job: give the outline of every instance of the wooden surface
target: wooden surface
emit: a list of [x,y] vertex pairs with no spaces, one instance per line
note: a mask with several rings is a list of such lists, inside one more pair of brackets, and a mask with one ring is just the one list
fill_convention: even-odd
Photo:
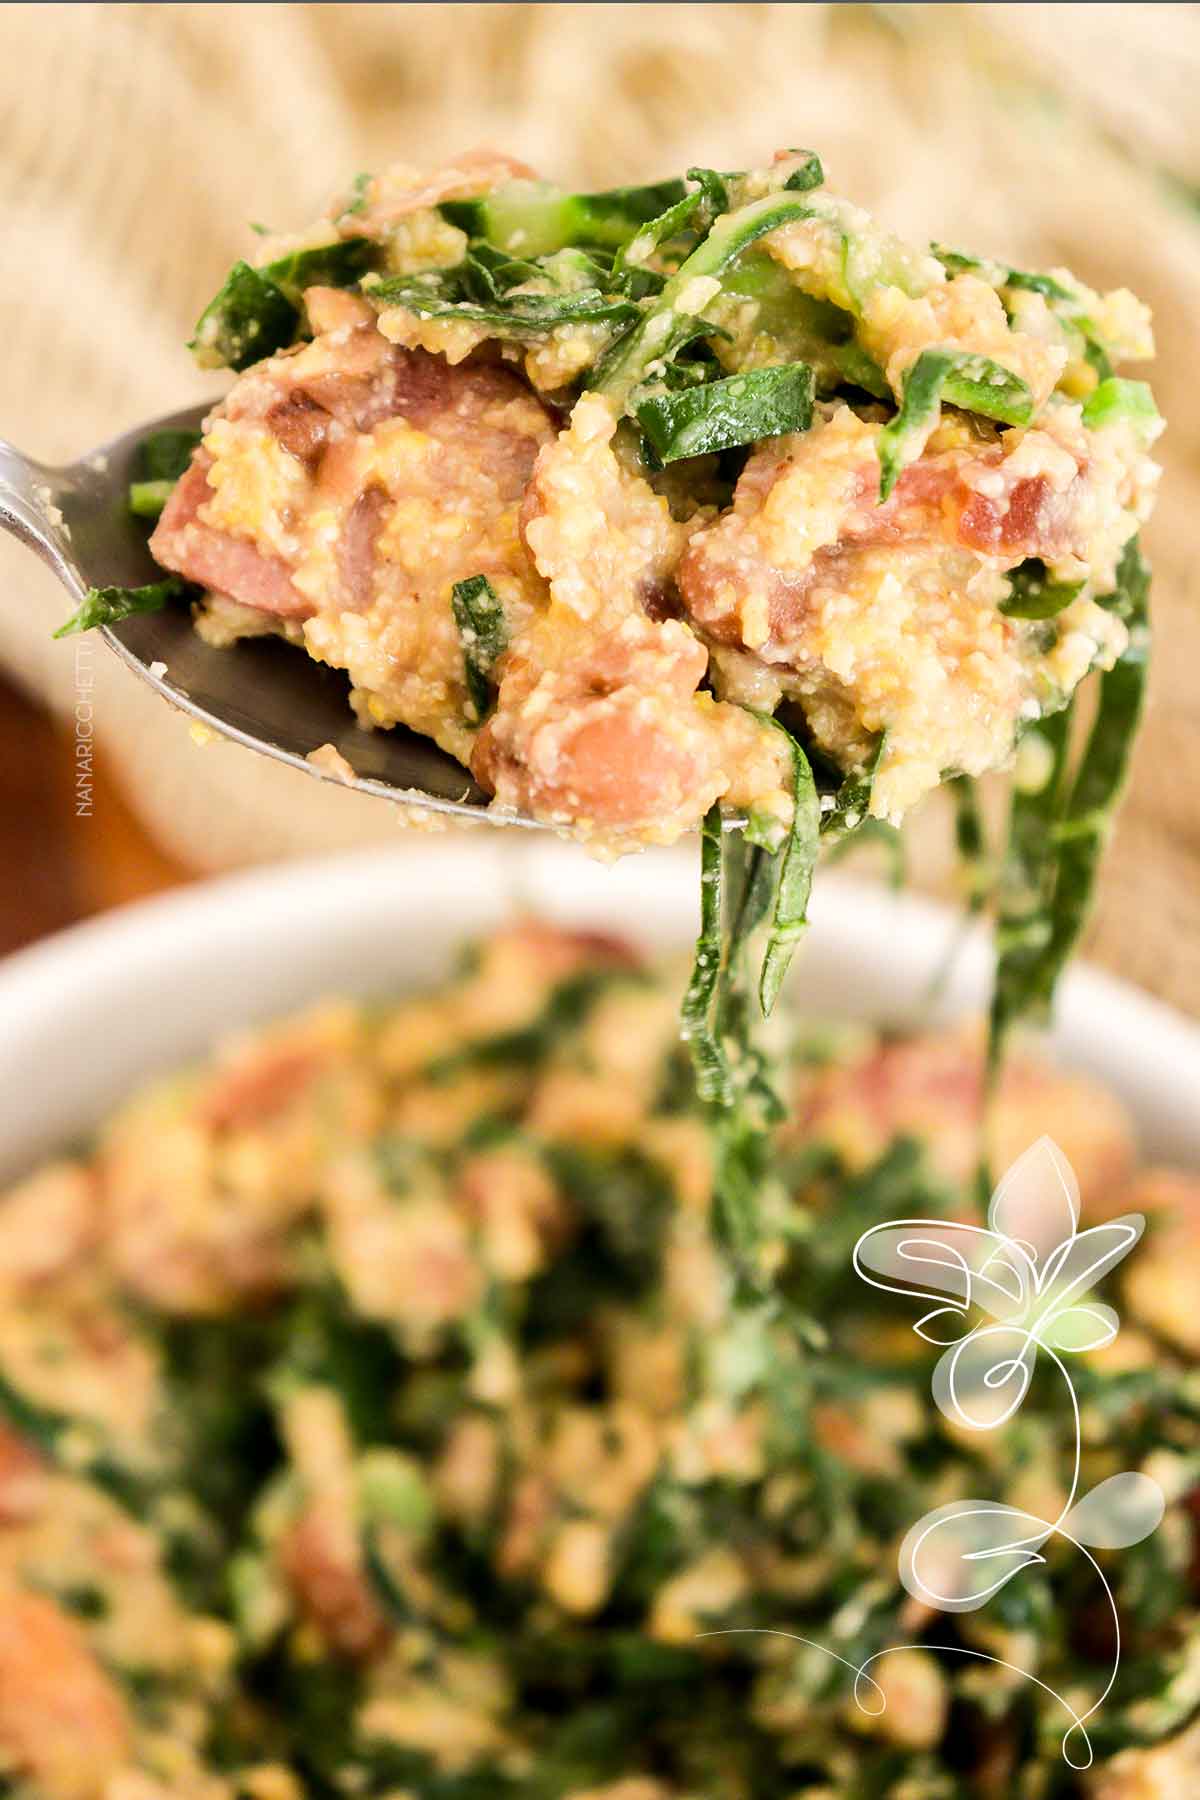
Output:
[[49,933],[102,910],[185,882],[193,872],[163,855],[147,837],[108,776],[102,758],[94,760],[90,813],[77,817],[75,740],[72,734],[0,678],[0,955],[6,955]]

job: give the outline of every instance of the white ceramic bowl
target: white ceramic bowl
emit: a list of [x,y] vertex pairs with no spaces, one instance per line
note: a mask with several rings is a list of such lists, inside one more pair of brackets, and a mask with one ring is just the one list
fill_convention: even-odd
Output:
[[[446,970],[459,943],[517,909],[536,910],[556,921],[616,930],[654,949],[683,949],[696,930],[696,874],[693,856],[653,852],[606,869],[573,849],[550,842],[482,837],[430,846],[428,854],[385,851],[283,865],[182,890],[69,930],[0,965],[0,1179],[14,1175],[94,1123],[133,1086],[201,1052],[217,1035],[331,991],[370,993],[430,983]],[[1200,1029],[1138,992],[1088,968],[1078,968],[1063,984],[1055,1036],[1060,1057],[1111,1082],[1131,1106],[1146,1154],[1200,1168]],[[899,1022],[919,1016],[928,985],[958,927],[952,914],[927,902],[825,874],[817,881],[813,927],[791,981],[796,1001],[818,1012]],[[986,937],[978,932],[966,942],[938,1011],[942,1016],[980,1007],[990,964]]]

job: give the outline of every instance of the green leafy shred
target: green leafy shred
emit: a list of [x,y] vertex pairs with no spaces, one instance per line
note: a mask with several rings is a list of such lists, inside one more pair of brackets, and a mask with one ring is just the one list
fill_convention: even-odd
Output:
[[786,828],[777,820],[752,816],[742,831],[725,831],[719,804],[709,810],[701,831],[701,923],[690,982],[683,1005],[683,1036],[693,1049],[699,1090],[703,1099],[728,1107],[735,1097],[734,1063],[750,1054],[742,965],[753,933],[766,921],[768,934],[757,984],[758,1007],[764,1019],[772,1012],[794,951],[807,926],[807,911],[822,824],[820,799],[806,752],[779,720],[759,714],[762,725],[786,738],[792,762],[792,817]]
[[593,369],[590,383],[624,410],[634,389],[646,380],[651,370],[669,362],[694,333],[696,320],[703,317],[719,291],[721,275],[758,239],[779,226],[808,215],[812,202],[784,193],[770,193],[718,218],[711,230],[649,304],[639,320]]
[[1101,674],[1097,707],[1058,830],[1059,853],[1049,941],[1035,1000],[1048,1008],[1057,979],[1078,942],[1089,914],[1100,861],[1110,833],[1114,812],[1127,778],[1132,747],[1143,711],[1148,670],[1150,632],[1148,606],[1150,573],[1135,538],[1125,548],[1118,571],[1116,588],[1099,602],[1120,616],[1130,633],[1127,647],[1111,669]]
[[1039,780],[1015,786],[1010,817],[1008,850],[1000,890],[997,930],[997,962],[990,1022],[989,1059],[994,1070],[1013,1025],[1023,1017],[1043,1018],[1051,1005],[1058,978],[1079,940],[1089,914],[1099,865],[1127,774],[1131,750],[1144,705],[1149,645],[1149,572],[1135,537],[1124,548],[1113,592],[1099,600],[1125,622],[1129,635],[1126,650],[1100,679],[1097,708],[1074,775],[1068,769],[1071,706],[1031,727],[1045,746]]
[[174,481],[156,480],[131,482],[129,489],[129,510],[134,516],[156,520],[161,514],[174,488]]
[[376,248],[367,238],[349,237],[299,250],[258,268],[239,260],[201,315],[189,345],[202,367],[227,367],[239,372],[292,343],[302,327],[302,293],[313,285],[351,287],[368,269]]
[[886,736],[881,734],[869,759],[862,768],[850,771],[831,792],[822,797],[821,834],[836,837],[856,831],[869,816],[874,779],[886,747]]
[[728,1066],[718,1035],[715,1006],[724,958],[721,937],[723,905],[723,824],[720,806],[714,803],[702,822],[700,837],[701,848],[700,929],[694,952],[692,972],[682,1005],[682,1036],[691,1049],[700,1099],[723,1106],[732,1099]]
[[656,457],[663,464],[808,429],[811,423],[814,391],[813,370],[801,362],[749,371],[671,393],[648,394],[635,402],[634,413]]
[[879,435],[878,450],[881,471],[880,502],[888,500],[903,469],[919,456],[937,419],[942,401],[1010,425],[1027,425],[1033,414],[1033,399],[1026,382],[990,358],[958,350],[935,348],[922,351],[904,375],[900,408]]
[[1008,617],[1030,620],[1041,620],[1056,616],[1078,596],[1085,585],[1084,581],[1060,582],[1054,580],[1041,559],[1029,558],[1009,574],[1009,595],[1000,604],[1000,612]]
[[112,626],[134,615],[160,611],[171,601],[183,597],[190,591],[189,585],[176,575],[156,583],[134,588],[120,587],[91,588],[74,614],[54,632],[54,638],[61,638],[98,627]]
[[714,169],[701,166],[693,166],[688,169],[687,176],[690,181],[697,183],[710,221],[729,209],[730,201],[727,179]]
[[[690,1050],[699,1096],[711,1111],[718,1147],[715,1194],[722,1236],[748,1293],[758,1294],[764,1289],[762,1259],[770,1237],[769,1130],[782,1114],[767,1058],[756,1040],[757,1024],[773,1010],[794,951],[807,926],[807,912],[821,828],[821,803],[806,752],[779,721],[759,715],[765,728],[782,733],[790,744],[793,810],[789,826],[753,816],[743,830],[725,829],[719,804],[709,810],[701,831],[701,915],[691,977],[682,1007],[682,1035]],[[767,936],[756,984],[749,973],[751,946],[762,928]]]
[[1102,429],[1120,422],[1128,422],[1145,438],[1152,439],[1161,428],[1162,421],[1149,386],[1146,382],[1110,377],[1099,382],[1083,406],[1083,422],[1089,429]]
[[763,251],[751,250],[734,264],[723,279],[724,293],[731,302],[748,301],[753,309],[753,334],[773,341],[788,361],[799,360],[813,365],[819,392],[828,393],[843,387],[857,388],[889,403],[893,395],[881,368],[855,341],[855,315],[830,301],[806,293],[796,286],[783,267]]
[[627,289],[636,276],[644,271],[651,257],[664,245],[668,245],[696,224],[706,201],[706,191],[702,188],[686,195],[656,218],[647,222],[618,250],[613,262],[612,279],[618,289]]
[[480,574],[454,584],[452,591],[453,614],[463,648],[465,676],[468,698],[477,722],[481,722],[490,708],[494,691],[492,674],[495,663],[507,647],[508,635],[503,606],[486,576]]
[[399,306],[421,318],[450,319],[485,327],[495,338],[533,341],[564,325],[576,323],[604,323],[627,326],[638,314],[632,301],[608,298],[598,287],[557,294],[510,293],[503,302],[489,305],[440,293],[430,284],[413,277],[394,277],[371,284],[363,289],[372,303],[383,307]]
[[976,274],[998,288],[1006,287],[1039,293],[1046,298],[1074,304],[1078,302],[1080,297],[1055,278],[1046,274],[1017,270],[987,259],[954,250],[935,242],[929,247],[951,276],[963,273]]
[[450,223],[508,253],[538,257],[573,243],[617,249],[642,226],[684,198],[687,189],[680,180],[590,193],[570,194],[545,181],[518,180],[502,184],[481,199],[442,202],[439,210]]
[[820,800],[809,761],[799,743],[774,719],[765,721],[787,738],[793,765],[793,814],[787,837],[778,851],[778,866],[768,940],[760,972],[759,999],[764,1018],[769,1016],[773,1010],[796,947],[807,928],[807,910],[816,862],[821,824]]
[[151,519],[160,515],[174,487],[189,465],[193,452],[202,439],[199,430],[168,429],[148,434],[139,447],[135,464],[138,473],[129,488],[129,509],[135,516]]
[[265,273],[240,260],[233,266],[220,289],[201,314],[189,345],[201,366],[210,368],[227,367],[239,372],[290,343],[298,327],[299,309]]
[[140,476],[146,480],[165,480],[173,483],[181,477],[189,465],[193,452],[202,440],[200,430],[174,428],[151,432],[140,444],[138,452],[138,467]]
[[804,158],[789,174],[783,185],[787,191],[811,191],[823,185],[825,178],[823,166],[820,157],[813,151],[793,151],[792,155]]
[[1019,270],[997,262],[948,249],[935,243],[931,248],[951,276],[966,272],[977,275],[996,289],[1011,317],[1014,310],[1008,297],[1025,291],[1042,296],[1057,320],[1068,343],[1094,370],[1101,381],[1112,376],[1111,345],[1106,340],[1102,329],[1092,316],[1100,297],[1080,284],[1071,284],[1049,274]]
[[343,288],[352,286],[367,272],[377,251],[375,245],[366,237],[347,237],[294,251],[261,267],[259,273],[271,281],[299,309],[306,289],[316,286]]
[[1008,840],[1000,876],[996,929],[996,965],[990,1015],[990,1061],[995,1068],[1011,1026],[1034,1009],[1043,987],[1057,874],[1057,834],[1065,800],[1068,756],[1073,707],[1069,705],[1028,728],[1020,752],[1027,769],[1014,783],[1010,807]]

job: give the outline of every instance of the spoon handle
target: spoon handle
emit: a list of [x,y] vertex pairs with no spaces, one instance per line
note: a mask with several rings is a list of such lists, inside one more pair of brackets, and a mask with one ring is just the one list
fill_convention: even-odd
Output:
[[29,459],[8,442],[0,438],[0,528],[10,533],[39,555],[76,598],[83,590],[74,561],[67,549],[67,531],[59,505],[63,490],[63,475]]

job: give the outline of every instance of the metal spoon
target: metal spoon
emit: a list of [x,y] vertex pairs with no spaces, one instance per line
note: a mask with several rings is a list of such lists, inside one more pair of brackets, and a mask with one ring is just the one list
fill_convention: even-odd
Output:
[[[247,640],[227,649],[212,649],[197,636],[184,609],[169,606],[161,612],[135,616],[114,627],[101,627],[103,637],[126,665],[159,694],[205,726],[320,779],[339,779],[306,761],[307,754],[331,742],[354,772],[353,787],[393,801],[478,820],[489,799],[460,765],[427,740],[402,728],[370,733],[357,725],[348,706],[348,679],[276,639]],[[91,586],[137,586],[162,578],[148,551],[145,526],[129,513],[128,492],[138,445],[154,429],[197,428],[210,407],[198,406],[137,427],[63,469],[39,465],[0,439],[0,524],[41,556],[78,604]],[[509,813],[488,815],[493,821],[533,826],[529,817]]]

